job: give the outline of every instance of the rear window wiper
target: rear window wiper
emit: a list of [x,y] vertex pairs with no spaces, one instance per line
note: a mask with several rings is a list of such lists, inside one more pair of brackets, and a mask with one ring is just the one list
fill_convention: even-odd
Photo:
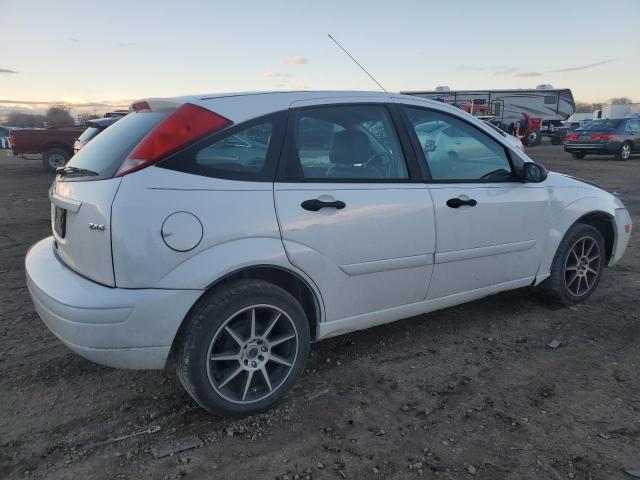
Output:
[[92,170],[70,166],[65,166],[63,167],[58,167],[56,170],[56,174],[62,176],[62,177],[71,175],[75,175],[82,176],[82,175],[97,176],[100,174]]

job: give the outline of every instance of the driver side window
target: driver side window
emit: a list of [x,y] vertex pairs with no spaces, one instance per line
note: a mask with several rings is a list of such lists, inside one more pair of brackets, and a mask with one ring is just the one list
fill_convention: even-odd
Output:
[[514,180],[514,175],[505,148],[498,142],[480,130],[455,117],[431,110],[407,107],[406,112],[423,151],[425,159],[433,180],[454,182],[459,181],[501,182]]
[[297,112],[294,127],[294,134],[291,163],[293,167],[290,171],[294,177],[312,180],[373,181],[405,180],[409,178],[406,162],[390,116],[385,106],[379,105],[337,105],[302,109]]

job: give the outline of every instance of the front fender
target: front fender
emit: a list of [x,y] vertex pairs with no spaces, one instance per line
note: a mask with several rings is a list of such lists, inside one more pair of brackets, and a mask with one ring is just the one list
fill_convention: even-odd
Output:
[[[604,196],[595,195],[580,198],[564,206],[559,205],[560,209],[554,212],[553,211],[554,202],[552,200],[552,212],[544,256],[538,271],[535,284],[538,284],[549,276],[551,267],[556,253],[560,243],[571,226],[587,214],[594,213],[600,213],[606,215],[616,222],[616,207],[612,201]],[[620,230],[616,223],[614,226],[614,253],[620,257],[626,244],[620,246]],[[612,263],[614,260],[614,255],[612,255]]]

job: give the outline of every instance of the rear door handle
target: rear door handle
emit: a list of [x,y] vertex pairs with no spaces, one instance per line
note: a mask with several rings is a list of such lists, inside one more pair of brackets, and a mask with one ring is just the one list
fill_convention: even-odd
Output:
[[472,207],[477,205],[477,201],[474,199],[464,199],[457,197],[459,198],[454,198],[450,199],[446,202],[447,206],[451,208],[458,208],[465,205],[470,206]]
[[306,210],[313,211],[318,211],[323,208],[334,208],[339,210],[345,208],[346,204],[342,201],[337,200],[335,201],[324,201],[317,199],[310,199],[302,202],[301,207]]

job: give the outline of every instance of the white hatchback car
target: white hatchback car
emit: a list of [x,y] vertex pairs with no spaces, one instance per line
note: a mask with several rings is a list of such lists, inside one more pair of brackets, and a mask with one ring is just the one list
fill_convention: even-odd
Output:
[[[619,261],[630,237],[631,219],[621,200],[597,187],[564,175],[547,172],[483,122],[447,104],[402,95],[355,92],[288,92],[199,96],[143,100],[132,105],[132,112],[89,143],[58,173],[50,191],[53,235],[32,246],[26,257],[27,284],[36,309],[47,326],[68,347],[92,361],[119,368],[160,369],[172,358],[183,386],[205,410],[241,415],[265,409],[284,394],[303,371],[310,342],[451,306],[510,289],[540,284],[566,304],[586,299],[597,286],[605,266]],[[426,144],[419,139],[437,130]]]

